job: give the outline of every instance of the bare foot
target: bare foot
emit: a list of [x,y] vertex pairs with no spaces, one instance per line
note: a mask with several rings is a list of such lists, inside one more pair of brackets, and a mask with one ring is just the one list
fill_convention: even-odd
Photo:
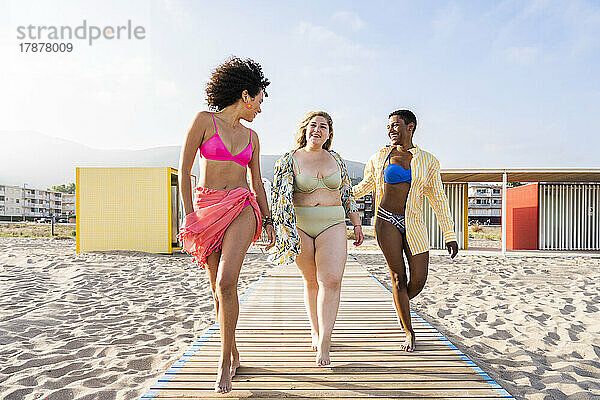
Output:
[[323,341],[318,347],[317,351],[316,360],[316,365],[320,367],[327,366],[331,364],[329,352],[330,352],[330,342],[328,341]]
[[400,349],[403,351],[412,352],[415,350],[416,342],[415,334],[413,330],[409,330],[411,331],[406,331],[406,337],[405,341],[402,345],[401,343]]
[[231,377],[231,361],[225,362],[220,360],[218,368],[217,378],[215,382],[215,392],[220,393],[228,393],[232,390]]
[[239,353],[236,348],[232,350],[231,363],[230,371],[232,379],[236,374],[237,369],[240,365],[240,358]]
[[312,349],[313,351],[317,351],[318,347],[318,332],[315,332],[317,331],[311,329],[311,333],[312,343],[311,342]]

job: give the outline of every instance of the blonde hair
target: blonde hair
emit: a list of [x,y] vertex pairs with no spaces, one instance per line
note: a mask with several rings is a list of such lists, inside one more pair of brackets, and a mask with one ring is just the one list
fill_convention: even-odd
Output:
[[295,134],[296,144],[296,150],[305,147],[307,143],[306,136],[306,131],[309,123],[311,119],[317,116],[325,117],[329,127],[329,136],[327,140],[323,143],[322,148],[329,150],[331,147],[333,136],[333,122],[331,116],[325,111],[320,110],[318,111],[314,111],[308,112],[300,122],[297,129]]

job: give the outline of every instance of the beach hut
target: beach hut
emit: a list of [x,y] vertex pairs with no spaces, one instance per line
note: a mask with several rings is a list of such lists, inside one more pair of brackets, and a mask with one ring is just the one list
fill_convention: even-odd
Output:
[[507,249],[512,250],[528,249],[535,250],[600,250],[600,184],[588,183],[575,184],[571,183],[534,183],[523,186],[507,189]]
[[[441,172],[442,181],[446,184],[450,183],[487,182],[502,182],[502,253],[511,250],[600,250],[600,169],[446,169]],[[508,182],[527,182],[532,184],[508,188]],[[451,208],[456,206],[451,203]]]
[[[86,168],[76,168],[76,252],[119,250],[142,251],[152,253],[171,253],[181,247],[176,238],[182,211],[180,205],[177,170],[169,167],[127,168]],[[195,177],[192,177],[192,187],[195,187]]]

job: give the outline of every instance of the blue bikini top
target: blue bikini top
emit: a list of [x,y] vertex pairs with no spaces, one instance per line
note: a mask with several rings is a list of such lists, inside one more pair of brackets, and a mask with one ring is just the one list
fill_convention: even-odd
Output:
[[[411,169],[405,169],[399,165],[390,163],[384,168],[383,173],[384,182],[386,183],[395,184],[399,183],[406,182],[410,183],[412,175]],[[391,154],[391,151],[389,156],[388,154],[388,161]]]

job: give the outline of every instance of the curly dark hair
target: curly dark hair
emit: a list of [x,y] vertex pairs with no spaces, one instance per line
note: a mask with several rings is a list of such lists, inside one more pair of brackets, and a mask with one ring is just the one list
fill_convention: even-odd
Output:
[[206,100],[210,108],[214,110],[219,111],[237,102],[241,98],[243,90],[247,90],[251,97],[257,96],[262,88],[265,96],[267,96],[265,89],[270,83],[264,76],[260,65],[251,59],[247,59],[243,60],[237,57],[232,56],[214,70],[206,89]]

